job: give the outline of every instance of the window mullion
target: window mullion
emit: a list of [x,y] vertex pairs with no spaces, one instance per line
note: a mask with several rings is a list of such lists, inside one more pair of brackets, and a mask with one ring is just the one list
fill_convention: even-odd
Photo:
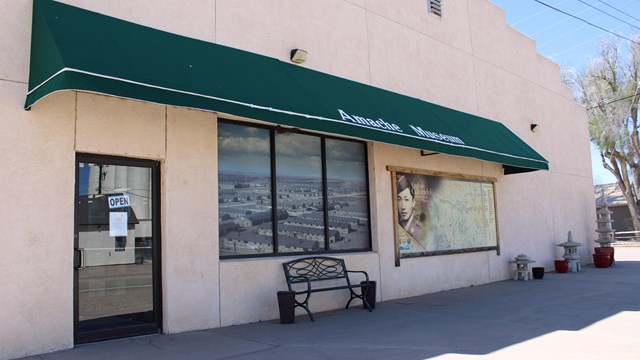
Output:
[[272,209],[272,235],[273,253],[276,254],[279,252],[278,235],[278,208],[276,174],[276,162],[275,135],[275,129],[271,127],[270,132],[270,143],[271,175],[271,187]]
[[325,250],[330,251],[329,224],[329,220],[328,207],[329,203],[328,198],[328,188],[326,154],[326,142],[324,136],[321,139],[321,151],[322,173],[322,182],[323,204],[323,211],[325,242]]

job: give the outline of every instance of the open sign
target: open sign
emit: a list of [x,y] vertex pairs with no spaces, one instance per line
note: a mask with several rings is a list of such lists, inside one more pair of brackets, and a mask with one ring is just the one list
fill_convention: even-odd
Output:
[[127,194],[120,194],[122,195],[118,195],[110,196],[108,198],[109,208],[111,209],[128,207],[130,206],[130,202],[129,195]]

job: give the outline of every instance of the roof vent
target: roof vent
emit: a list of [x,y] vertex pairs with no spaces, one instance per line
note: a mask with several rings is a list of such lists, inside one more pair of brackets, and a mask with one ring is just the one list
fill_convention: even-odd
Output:
[[428,0],[428,4],[429,12],[437,16],[441,17],[442,15],[442,0]]

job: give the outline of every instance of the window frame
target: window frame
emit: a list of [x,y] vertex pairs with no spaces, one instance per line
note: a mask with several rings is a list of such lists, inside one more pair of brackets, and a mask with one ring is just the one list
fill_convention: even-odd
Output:
[[[345,253],[362,253],[372,251],[371,210],[371,199],[369,175],[369,159],[367,142],[330,135],[320,134],[295,128],[285,128],[275,125],[268,125],[220,118],[217,125],[226,124],[269,130],[270,166],[270,178],[271,210],[273,242],[272,243],[273,249],[272,253],[260,254],[219,255],[220,260],[256,258],[285,257],[305,255],[315,255]],[[279,252],[278,219],[277,214],[278,210],[276,156],[276,134],[288,132],[311,136],[320,138],[321,145],[322,173],[321,177],[322,181],[324,228],[324,247],[321,246],[322,250],[314,251]],[[328,206],[329,202],[328,191],[326,139],[330,139],[361,144],[364,151],[363,157],[365,172],[366,201],[367,219],[367,230],[368,242],[365,248],[331,250],[331,246],[329,234],[329,213]],[[218,247],[219,249],[222,236],[218,235]],[[218,222],[218,234],[221,226]],[[218,161],[218,177],[220,173]],[[219,134],[216,142],[219,143]]]

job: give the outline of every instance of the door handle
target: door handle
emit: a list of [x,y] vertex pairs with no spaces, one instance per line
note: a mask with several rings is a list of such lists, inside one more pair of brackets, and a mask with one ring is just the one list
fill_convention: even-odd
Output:
[[84,248],[80,248],[76,249],[77,258],[77,262],[75,262],[79,265],[75,267],[77,268],[75,269],[80,270],[85,269],[86,265],[85,262],[85,258],[86,252]]

